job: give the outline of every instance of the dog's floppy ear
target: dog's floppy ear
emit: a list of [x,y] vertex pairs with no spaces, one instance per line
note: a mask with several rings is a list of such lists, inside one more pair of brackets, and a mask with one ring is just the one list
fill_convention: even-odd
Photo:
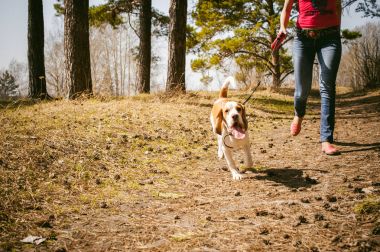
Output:
[[219,101],[218,103],[215,103],[212,109],[212,115],[214,124],[213,127],[214,127],[213,129],[214,133],[219,134],[217,135],[222,135],[222,130],[223,114],[222,105]]
[[249,129],[248,128],[248,122],[246,116],[246,111],[245,106],[241,104],[242,108],[242,118],[243,122],[244,126],[243,124],[245,130]]
[[214,129],[216,134],[221,135],[222,135],[222,128],[223,116],[223,112],[221,107],[219,107],[219,110],[217,114],[215,120],[216,118],[215,123],[215,129]]

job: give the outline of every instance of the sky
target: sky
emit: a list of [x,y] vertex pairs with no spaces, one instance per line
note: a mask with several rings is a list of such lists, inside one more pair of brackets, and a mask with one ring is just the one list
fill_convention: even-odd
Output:
[[[27,12],[28,0],[0,0],[0,32],[1,36],[0,41],[0,69],[6,68],[12,59],[14,59],[20,62],[27,62]],[[55,12],[53,5],[57,0],[43,0],[44,10],[45,32],[45,36],[50,30],[54,30],[57,23],[54,19],[58,19],[55,16]],[[362,25],[371,20],[370,18],[362,19],[359,14],[356,13],[352,7],[349,13],[345,12],[342,21],[342,28],[353,28]],[[165,13],[168,13],[169,4],[169,0],[152,0],[153,6]],[[101,0],[90,0],[90,5],[98,4],[104,1]],[[189,1],[191,7],[191,1]]]

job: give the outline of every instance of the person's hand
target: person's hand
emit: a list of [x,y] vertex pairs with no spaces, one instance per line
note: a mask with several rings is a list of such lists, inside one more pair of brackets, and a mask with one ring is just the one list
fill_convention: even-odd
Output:
[[279,50],[282,45],[283,42],[287,36],[286,32],[286,28],[284,33],[282,28],[281,30],[280,28],[280,30],[276,38],[271,45],[271,48],[273,53]]
[[280,27],[280,29],[277,36],[281,35],[279,34],[283,34],[287,35],[287,31],[285,27]]

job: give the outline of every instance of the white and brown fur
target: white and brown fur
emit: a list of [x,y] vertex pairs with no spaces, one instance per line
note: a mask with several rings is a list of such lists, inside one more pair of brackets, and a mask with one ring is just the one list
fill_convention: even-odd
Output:
[[[252,158],[250,150],[250,146],[248,130],[248,124],[244,105],[238,102],[229,100],[227,97],[228,88],[230,84],[235,85],[234,77],[230,76],[224,82],[219,94],[219,98],[214,103],[211,112],[210,119],[213,131],[217,136],[218,146],[218,157],[221,159],[225,157],[230,171],[234,180],[239,180],[243,178],[243,176],[237,168],[232,155],[234,149],[243,149],[245,156],[245,163],[246,167],[252,167]],[[230,133],[230,129],[234,124],[238,124],[245,132],[245,137],[242,139],[237,139],[232,135]]]

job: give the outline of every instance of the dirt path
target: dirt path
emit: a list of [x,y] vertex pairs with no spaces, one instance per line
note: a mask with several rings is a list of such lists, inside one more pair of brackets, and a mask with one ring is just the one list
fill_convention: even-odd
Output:
[[[135,105],[136,114],[121,114],[120,118],[128,121],[129,133],[120,135],[118,131],[123,132],[124,122],[107,128],[107,121],[119,122],[103,114],[105,143],[101,139],[92,141],[91,155],[95,155],[96,165],[103,168],[86,185],[75,182],[76,176],[66,176],[57,171],[49,175],[65,188],[63,200],[59,198],[48,199],[40,211],[33,209],[34,215],[46,219],[51,211],[50,228],[30,226],[25,230],[7,237],[15,242],[6,244],[2,238],[3,249],[10,248],[35,251],[252,251],[380,251],[379,225],[380,169],[380,93],[376,92],[369,95],[351,98],[340,96],[337,107],[336,143],[343,153],[338,156],[321,155],[319,137],[318,102],[313,103],[300,135],[296,137],[289,137],[290,114],[264,112],[249,105],[251,144],[256,170],[247,174],[241,182],[232,181],[224,160],[218,160],[216,154],[216,141],[210,131],[208,119],[209,107],[205,106],[162,103],[158,109],[156,103],[143,104],[132,101],[122,102],[121,106]],[[16,240],[31,232],[50,236],[50,240],[38,246],[20,244]],[[375,210],[366,214],[359,214],[364,202],[374,202]],[[95,200],[89,196],[82,196],[98,186],[96,193],[105,196]],[[133,155],[138,148],[143,149],[143,155]],[[81,153],[72,142],[74,155]],[[99,128],[99,124],[94,124],[93,132],[100,132]],[[56,157],[52,164],[60,163],[60,157]],[[107,107],[95,105],[94,110]],[[115,106],[109,106],[111,116]],[[153,116],[149,111],[156,108]],[[58,212],[56,205],[62,205]],[[63,208],[69,204],[71,209]],[[49,139],[55,143],[59,140]],[[119,156],[124,153],[125,159]],[[98,120],[89,118],[82,120]]]

